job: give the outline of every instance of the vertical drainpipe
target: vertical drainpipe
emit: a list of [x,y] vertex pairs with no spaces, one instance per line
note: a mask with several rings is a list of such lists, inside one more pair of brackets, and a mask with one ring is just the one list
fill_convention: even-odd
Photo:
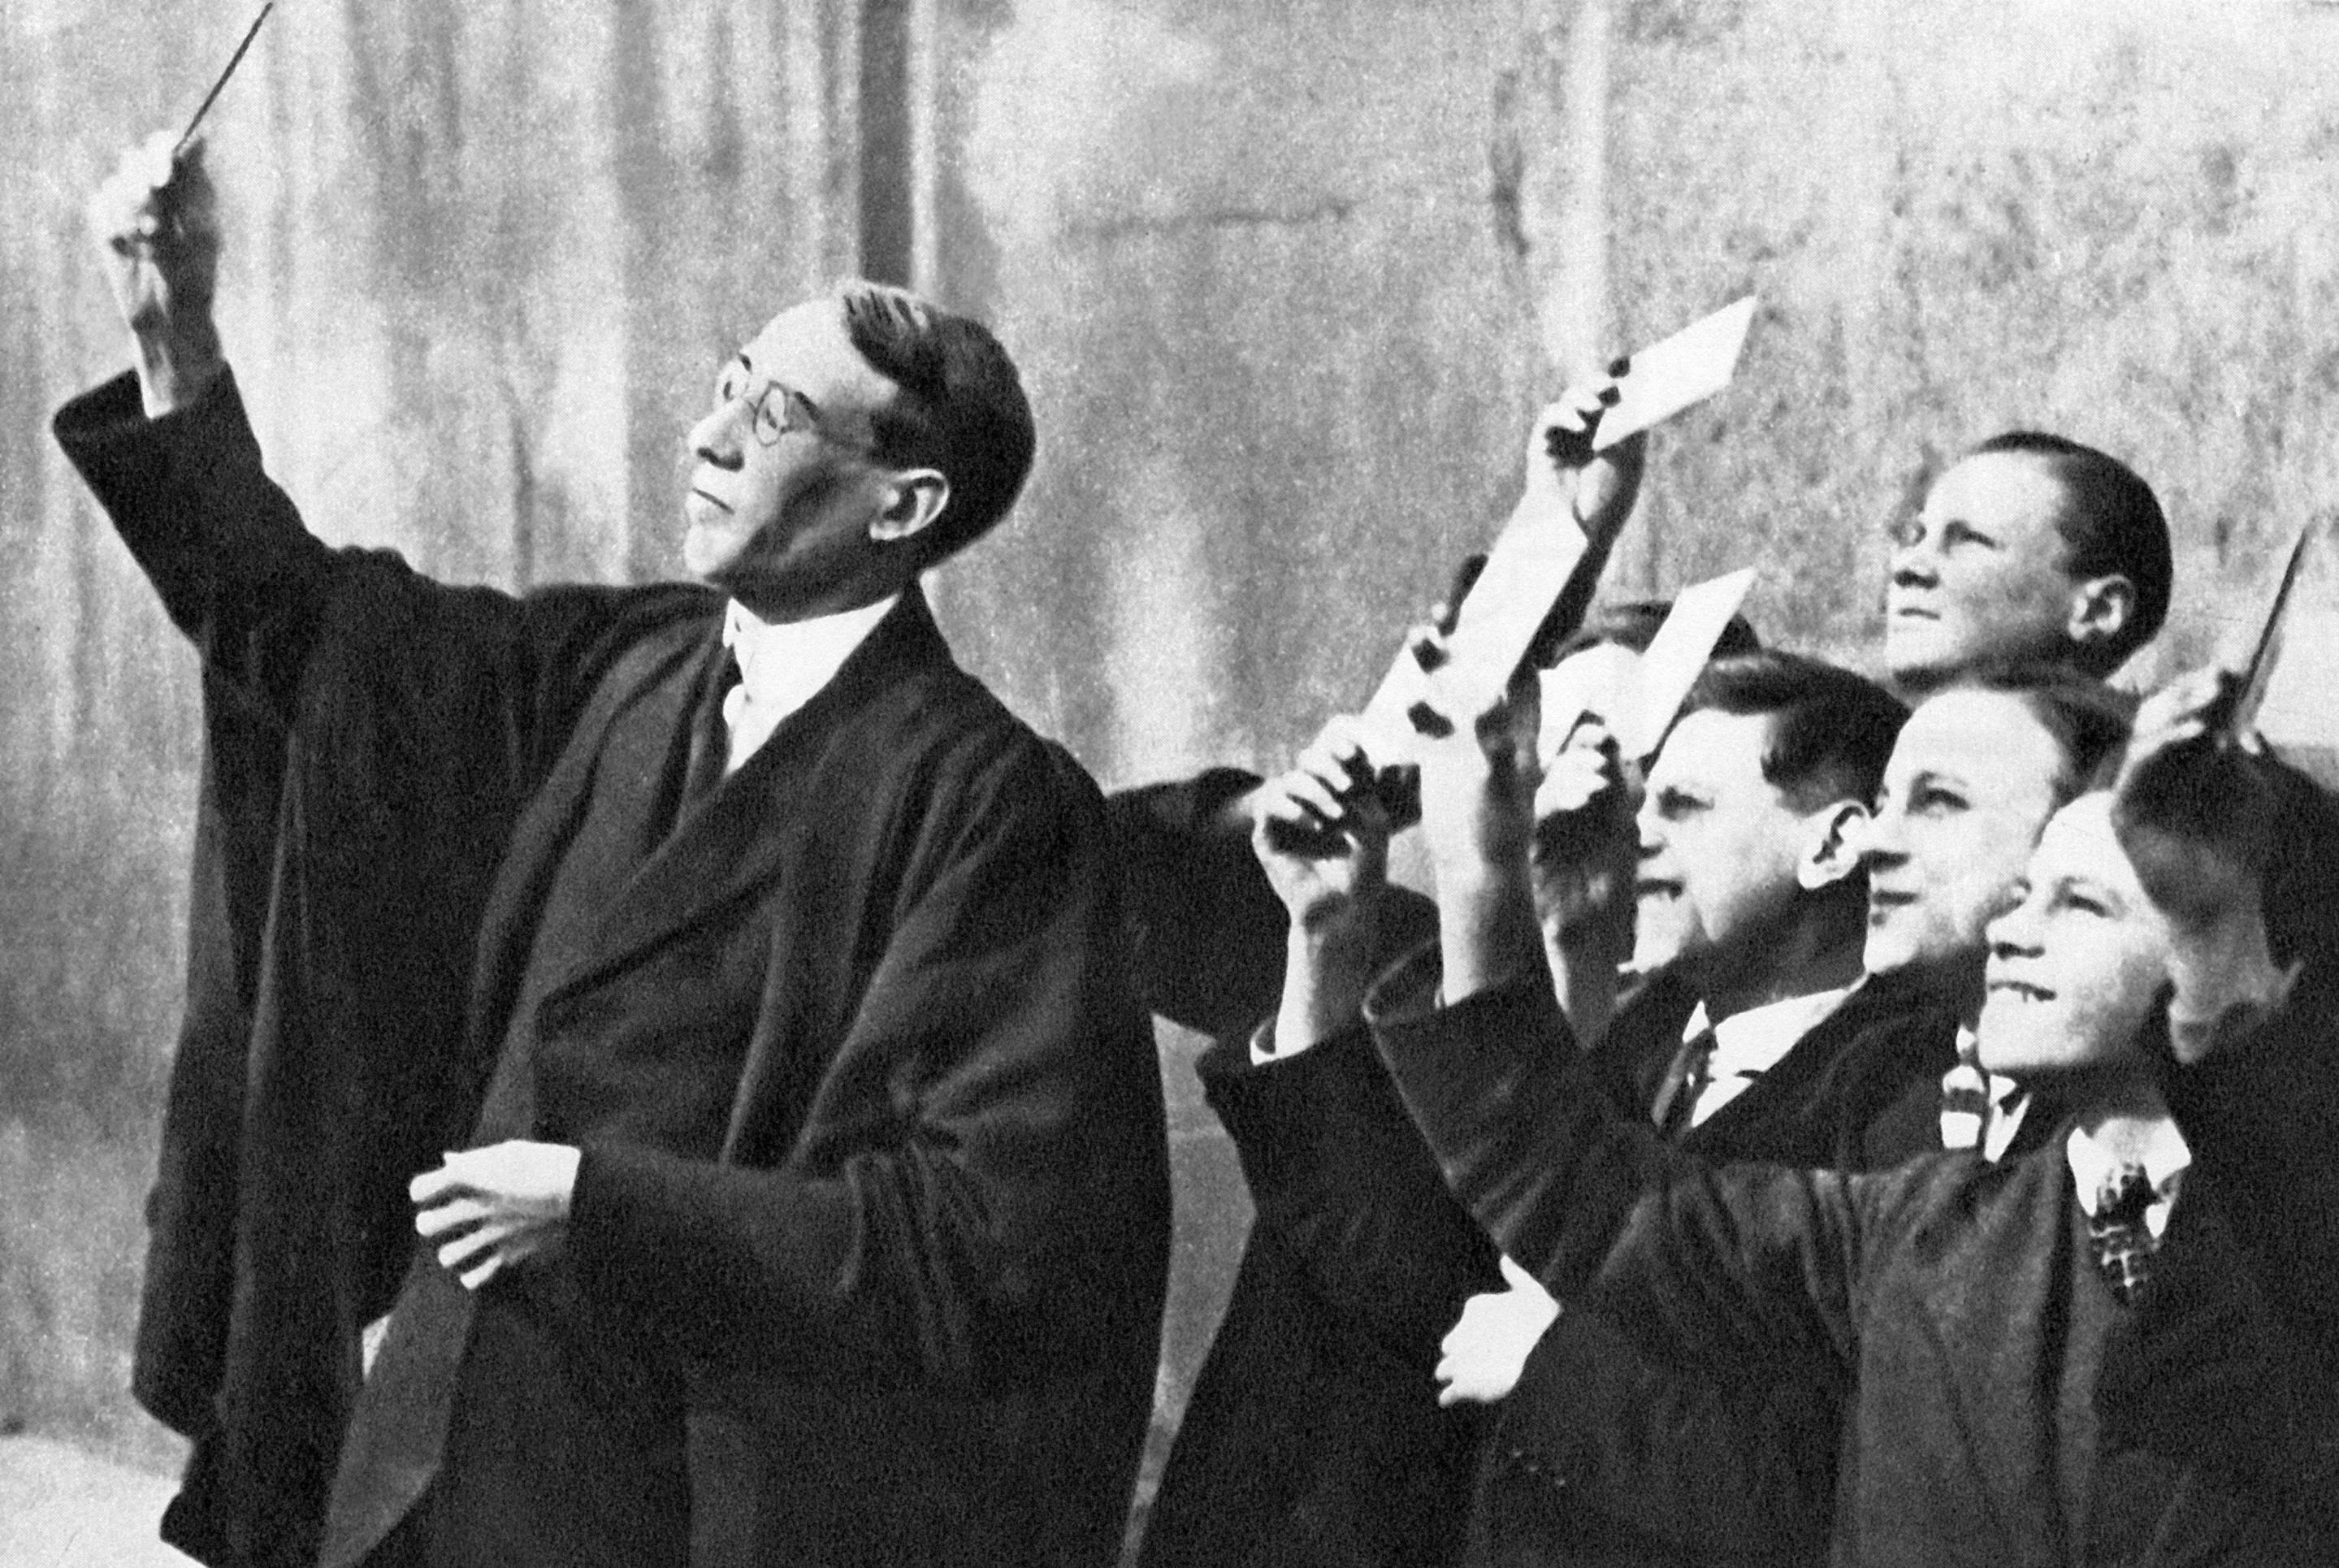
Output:
[[1565,171],[1561,176],[1556,232],[1559,260],[1537,308],[1546,356],[1569,381],[1596,373],[1617,346],[1611,342],[1608,145],[1613,44],[1613,0],[1529,0],[1533,11],[1563,18],[1560,26],[1538,28],[1559,47],[1559,119]]
[[[1613,114],[1615,0],[1524,0],[1521,13],[1525,54],[1516,104],[1516,231],[1514,240],[1523,262],[1548,393],[1602,370],[1610,358],[1629,346],[1619,341],[1612,307],[1609,122]],[[1611,579],[1644,592],[1655,576],[1656,543],[1650,523],[1663,515],[1647,503],[1655,486],[1644,482],[1642,518],[1625,530],[1609,567]]]
[[908,0],[906,60],[910,245],[908,280],[911,288],[930,298],[940,299],[943,292],[939,257],[939,100],[938,61],[941,0]]
[[[915,251],[913,120],[920,115],[912,64],[913,14],[918,0],[862,0],[858,73],[860,173],[858,196],[861,274],[876,281],[911,285]],[[931,116],[931,93],[923,113]]]

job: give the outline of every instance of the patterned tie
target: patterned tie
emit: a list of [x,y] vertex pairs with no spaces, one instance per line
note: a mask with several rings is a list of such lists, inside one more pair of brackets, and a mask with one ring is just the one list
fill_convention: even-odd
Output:
[[2147,1214],[2156,1192],[2142,1165],[2129,1160],[2107,1176],[2097,1196],[2096,1212],[2088,1218],[2088,1229],[2097,1267],[2116,1299],[2123,1306],[2133,1305],[2145,1287],[2149,1276],[2151,1257],[2158,1243],[2147,1223]]
[[1694,1109],[1711,1080],[1712,1058],[1718,1043],[1716,1033],[1710,1026],[1683,1040],[1653,1106],[1653,1118],[1669,1138],[1678,1138],[1692,1126]]

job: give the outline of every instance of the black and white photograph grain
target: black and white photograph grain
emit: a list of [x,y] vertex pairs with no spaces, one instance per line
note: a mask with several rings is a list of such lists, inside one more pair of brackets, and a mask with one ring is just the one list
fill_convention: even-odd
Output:
[[2339,0],[0,0],[0,1568],[2326,1568],[2339,1562]]

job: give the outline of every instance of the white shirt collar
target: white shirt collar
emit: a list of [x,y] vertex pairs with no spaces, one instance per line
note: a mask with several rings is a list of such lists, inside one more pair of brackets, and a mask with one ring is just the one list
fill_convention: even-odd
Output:
[[741,680],[725,699],[724,712],[731,742],[726,771],[735,770],[767,740],[777,725],[817,695],[901,598],[898,594],[868,606],[800,621],[767,623],[734,599],[726,606],[722,638],[737,660]]
[[[2182,1178],[2190,1163],[2190,1152],[2173,1118],[2163,1116],[2149,1123],[2140,1159],[2156,1196],[2147,1210],[2147,1227],[2155,1238],[2163,1234]],[[2077,1196],[2083,1211],[2092,1218],[2103,1185],[2122,1162],[2123,1158],[2090,1136],[2083,1128],[2074,1128],[2066,1144],[2067,1159],[2074,1179]]]
[[1711,1026],[1717,1040],[1709,1069],[1717,1078],[1724,1073],[1759,1074],[1779,1062],[1804,1035],[1842,1004],[1850,989],[1847,987],[1796,996],[1743,1010],[1712,1024],[1703,1001],[1699,1001],[1683,1032],[1685,1041]]
[[1956,1063],[1942,1075],[1939,1127],[1942,1148],[1952,1150],[1979,1149],[1983,1158],[1993,1164],[2001,1159],[2011,1145],[2030,1108],[2031,1097],[2014,1079],[1984,1071],[1978,1064],[1978,1038],[1972,1026],[1959,1022],[1955,1036]]
[[1984,1158],[1992,1164],[2001,1159],[2014,1142],[2032,1106],[2034,1098],[2018,1080],[1994,1072],[1986,1075],[1989,1107],[1987,1135],[1984,1143]]
[[1707,1084],[1691,1110],[1691,1125],[1700,1124],[1752,1086],[1754,1080],[1782,1060],[1806,1034],[1837,1009],[1850,993],[1849,986],[1792,997],[1747,1009],[1711,1025],[1703,1001],[1694,1008],[1682,1037],[1688,1041],[1711,1026],[1716,1043],[1709,1060]]

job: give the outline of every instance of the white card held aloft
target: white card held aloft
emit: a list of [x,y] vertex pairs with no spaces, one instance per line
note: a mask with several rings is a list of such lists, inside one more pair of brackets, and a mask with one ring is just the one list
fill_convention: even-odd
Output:
[[1604,412],[1592,442],[1594,451],[1604,450],[1722,390],[1732,380],[1750,330],[1758,300],[1751,294],[1703,318],[1657,344],[1631,355],[1628,371],[1618,380],[1619,400]]
[[1756,571],[1749,567],[1683,589],[1638,665],[1635,692],[1616,731],[1622,755],[1644,759],[1659,747],[1676,714],[1755,580]]
[[[1489,694],[1500,690],[1514,674],[1548,615],[1579,570],[1597,571],[1605,558],[1586,562],[1589,543],[1572,512],[1572,494],[1564,485],[1532,484],[1489,551],[1487,566],[1462,603],[1449,646],[1450,661],[1436,676],[1437,684]],[[1619,380],[1620,399],[1604,411],[1592,444],[1601,450],[1719,391],[1730,382],[1751,326],[1757,301],[1751,294],[1632,357],[1629,371]],[[1403,651],[1364,712],[1378,764],[1387,765],[1408,758],[1411,726],[1405,716],[1428,688],[1409,651]]]
[[1691,587],[1679,594],[1646,651],[1637,654],[1614,644],[1585,649],[1543,674],[1539,754],[1546,764],[1587,715],[1608,727],[1626,759],[1644,759],[1655,751],[1755,579],[1754,568],[1745,568]]

